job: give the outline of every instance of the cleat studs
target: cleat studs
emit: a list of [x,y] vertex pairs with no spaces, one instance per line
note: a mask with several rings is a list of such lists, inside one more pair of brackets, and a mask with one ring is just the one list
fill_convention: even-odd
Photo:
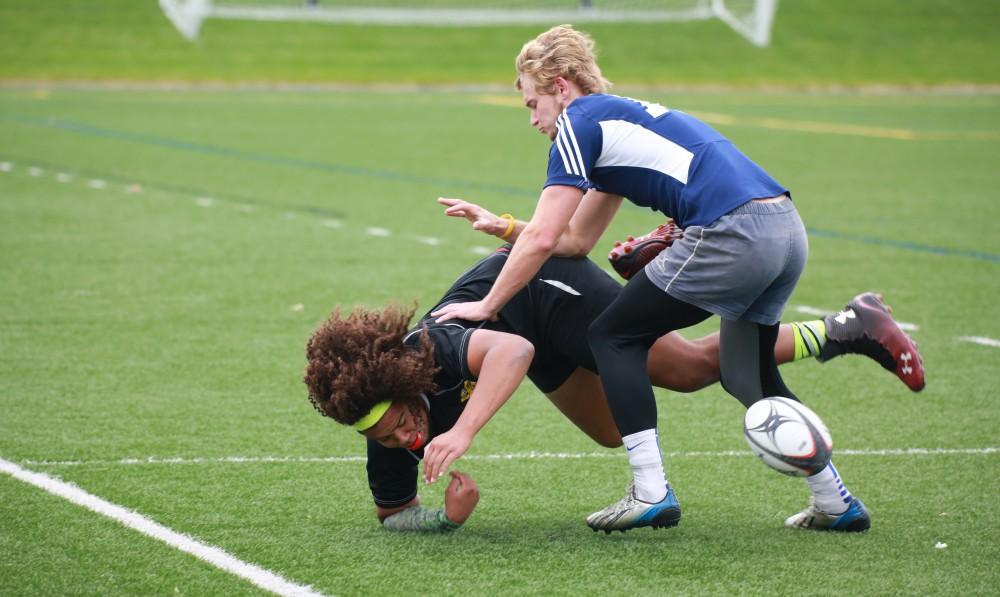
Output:
[[621,241],[615,241],[613,245],[614,247],[618,247],[622,245]]
[[630,242],[635,240],[633,236],[629,235],[626,239],[627,242]]
[[629,246],[627,246],[623,248],[624,253],[629,254],[633,251],[633,247]]

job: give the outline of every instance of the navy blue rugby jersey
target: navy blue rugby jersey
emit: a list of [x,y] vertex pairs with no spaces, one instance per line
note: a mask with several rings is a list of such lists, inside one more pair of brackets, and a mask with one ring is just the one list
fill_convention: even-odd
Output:
[[789,192],[713,128],[690,115],[655,104],[613,95],[593,94],[575,99],[557,119],[557,136],[550,149],[546,186],[555,185],[575,186],[586,192],[591,188],[625,197],[633,203],[659,211],[673,218],[682,227],[707,225],[749,200],[776,196]]

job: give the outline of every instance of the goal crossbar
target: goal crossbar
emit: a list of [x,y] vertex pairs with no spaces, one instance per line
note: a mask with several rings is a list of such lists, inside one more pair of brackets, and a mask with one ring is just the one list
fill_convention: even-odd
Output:
[[667,10],[599,8],[585,5],[571,9],[410,8],[345,6],[327,7],[312,5],[288,7],[231,4],[217,5],[209,0],[159,0],[163,12],[185,37],[192,40],[197,38],[203,21],[208,18],[265,21],[299,21],[353,24],[432,26],[436,27],[547,24],[567,22],[577,23],[678,22],[719,18],[756,46],[769,46],[771,25],[778,0],[756,0],[755,9],[749,21],[734,14],[723,0],[700,0],[688,7]]

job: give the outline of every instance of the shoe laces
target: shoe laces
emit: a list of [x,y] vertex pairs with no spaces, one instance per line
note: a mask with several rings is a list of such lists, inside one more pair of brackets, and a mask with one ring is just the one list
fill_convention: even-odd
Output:
[[630,482],[626,489],[626,495],[617,502],[609,506],[603,511],[607,514],[615,515],[627,512],[631,510],[637,501],[634,482]]

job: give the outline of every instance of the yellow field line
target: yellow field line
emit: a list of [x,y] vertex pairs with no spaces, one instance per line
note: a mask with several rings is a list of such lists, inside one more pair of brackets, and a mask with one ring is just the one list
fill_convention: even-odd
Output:
[[488,105],[507,107],[525,108],[521,98],[513,95],[483,95],[478,98],[479,103]]
[[[921,140],[975,140],[979,141],[1000,140],[1000,132],[992,131],[966,132],[931,131],[920,132],[903,128],[876,127],[838,123],[793,120],[777,118],[740,118],[727,114],[691,111],[691,114],[710,124],[716,125],[739,126],[798,132],[866,137],[908,141]],[[483,95],[478,98],[479,103],[494,106],[524,108],[521,99],[515,96]]]

